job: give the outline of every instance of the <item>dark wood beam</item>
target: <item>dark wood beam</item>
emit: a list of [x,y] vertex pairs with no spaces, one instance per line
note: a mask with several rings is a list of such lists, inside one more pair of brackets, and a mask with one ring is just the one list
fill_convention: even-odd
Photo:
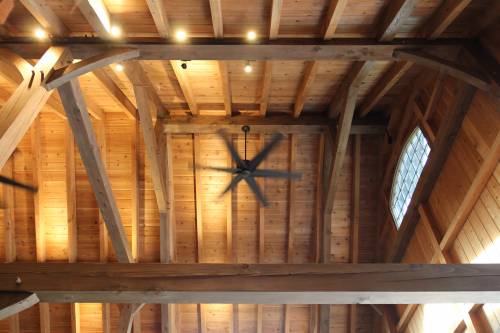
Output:
[[459,80],[463,81],[480,89],[488,91],[491,87],[491,81],[484,75],[480,71],[468,68],[460,64],[436,56],[422,51],[414,50],[396,50],[394,53],[394,57],[399,60],[408,61],[442,72]]
[[39,297],[35,294],[30,292],[26,292],[12,291],[8,292],[2,291],[0,294],[0,320],[3,320],[9,317],[17,314],[22,311],[31,307],[39,302]]
[[308,93],[314,81],[317,71],[319,64],[317,61],[310,61],[305,64],[304,74],[295,99],[293,116],[298,118],[302,112],[305,103],[307,98]]
[[[397,49],[424,49],[429,52],[453,52],[470,41],[469,39],[441,39],[434,41],[416,38],[410,39],[396,39],[390,42],[381,42],[374,39],[352,38],[340,38],[327,40],[319,39],[290,39],[282,38],[270,41],[262,40],[252,44],[242,43],[241,38],[226,38],[222,39],[206,38],[192,38],[189,43],[182,44],[153,38],[131,38],[116,44],[108,40],[97,38],[84,38],[71,37],[62,39],[55,38],[51,40],[53,44],[68,47],[71,51],[74,58],[85,59],[99,54],[114,48],[137,48],[140,53],[138,60],[172,60],[179,59],[202,60],[330,60],[338,59],[351,60],[381,60],[389,61],[393,60],[393,51]],[[32,38],[11,38],[0,42],[0,48],[7,48],[27,59],[39,59],[47,47],[46,43],[34,43]]]
[[[41,301],[58,303],[77,302],[152,303],[186,303],[305,304],[346,304],[363,303],[402,304],[444,302],[449,303],[492,303],[500,298],[500,264],[417,265],[413,264],[241,264],[145,264],[141,263],[127,264],[115,263],[111,264],[23,263],[0,264],[0,282],[5,292],[28,291],[36,293]],[[17,276],[21,278],[21,283],[16,283]]]
[[121,220],[119,212],[104,165],[101,157],[91,121],[88,115],[82,93],[79,85],[77,81],[73,80],[65,84],[58,88],[59,93],[62,101],[77,144],[79,148],[80,155],[87,171],[88,177],[112,242],[118,261],[123,262],[133,262],[132,256],[126,235]]
[[[170,117],[164,119],[164,131],[167,133],[216,133],[219,129],[223,129],[230,133],[237,134],[241,134],[241,126],[246,125],[250,125],[252,133],[268,133],[279,132],[292,134],[317,133],[325,133],[329,131],[330,127],[336,126],[337,121],[323,116],[303,116],[299,118],[295,118],[291,116],[269,115],[265,118],[253,116],[245,116],[239,115],[231,117],[208,116],[188,117]],[[355,119],[350,130],[350,134],[380,134],[385,133],[386,122],[381,118],[362,120]]]
[[471,2],[473,0],[445,0],[429,19],[423,26],[422,33],[425,37],[432,39],[439,37]]
[[400,261],[404,255],[408,244],[414,232],[419,219],[418,206],[422,203],[427,201],[434,187],[436,181],[440,173],[453,144],[455,138],[461,126],[463,120],[468,110],[477,88],[467,85],[460,85],[453,94],[455,98],[449,110],[446,112],[441,125],[436,135],[436,139],[413,195],[396,237],[392,250],[389,255],[389,260],[395,262]]

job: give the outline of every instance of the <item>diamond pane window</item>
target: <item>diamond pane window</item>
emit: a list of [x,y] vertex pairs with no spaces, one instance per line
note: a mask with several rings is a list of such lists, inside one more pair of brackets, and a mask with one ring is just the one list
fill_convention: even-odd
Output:
[[418,126],[412,133],[406,143],[402,151],[396,170],[390,197],[390,205],[392,214],[397,228],[399,229],[410,202],[423,169],[427,161],[430,150],[427,140]]

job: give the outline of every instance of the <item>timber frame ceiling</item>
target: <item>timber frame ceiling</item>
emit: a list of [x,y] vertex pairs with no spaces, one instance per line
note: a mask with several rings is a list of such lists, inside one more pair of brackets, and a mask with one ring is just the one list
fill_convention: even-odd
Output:
[[[276,330],[325,333],[333,326],[370,331],[375,312],[389,317],[384,307],[336,307],[329,304],[382,303],[415,303],[435,300],[444,295],[465,302],[485,303],[499,298],[498,266],[486,265],[469,274],[458,264],[451,275],[428,266],[382,265],[380,275],[358,262],[375,262],[378,215],[369,195],[376,196],[383,171],[379,158],[392,109],[404,103],[415,84],[425,80],[425,70],[430,69],[467,84],[463,99],[472,98],[476,89],[498,95],[498,64],[481,44],[480,37],[497,24],[500,11],[498,0],[307,0],[303,1],[267,0],[238,1],[234,0],[60,0],[0,0],[0,168],[3,173],[38,185],[41,191],[33,197],[3,189],[4,260],[35,262],[3,265],[0,282],[9,291],[8,306],[0,305],[0,319],[11,313],[7,331],[17,332],[20,328],[18,312],[38,303],[39,314],[27,309],[26,318],[40,323],[32,329],[48,333],[52,322],[66,322],[53,313],[68,314],[73,333],[84,327],[79,315],[84,312],[87,325],[97,331],[141,332],[214,331],[269,332]],[[243,146],[240,126],[250,123],[249,154],[255,154],[276,130],[288,134],[268,166],[301,170],[304,176],[300,181],[267,181],[260,183],[273,198],[270,208],[259,207],[245,186],[221,200],[216,196],[229,177],[198,170],[195,166],[210,163],[226,166],[232,164],[214,133],[219,128],[227,129],[241,153]],[[436,151],[446,153],[455,129],[466,110],[451,113],[450,127],[437,138]],[[430,287],[401,282],[411,276],[443,282],[426,297],[411,292]],[[405,224],[392,260],[398,262],[413,230]],[[45,236],[57,232],[57,208],[65,210],[64,240]],[[173,305],[187,300],[191,303],[261,303],[254,308],[248,305]],[[436,178],[443,161],[436,157],[428,182]],[[118,262],[131,265],[63,264],[59,262]],[[129,282],[124,276],[131,276],[133,287],[116,292],[113,278],[121,288]],[[178,41],[175,37],[179,28],[187,32],[187,41]],[[40,40],[33,36],[35,29],[44,29],[48,36]],[[378,276],[366,291],[363,276]],[[258,264],[206,266],[199,263],[237,263]],[[467,294],[469,279],[480,296]],[[253,42],[245,39],[250,29],[258,36]],[[70,284],[63,279],[67,275],[82,283]],[[463,279],[448,288],[455,274]],[[359,220],[371,220],[373,224],[359,227]],[[342,269],[328,263],[350,263]],[[113,26],[121,28],[121,36],[114,35]],[[64,201],[63,207],[51,206],[58,200]],[[157,308],[143,303],[166,303]],[[401,281],[389,284],[395,273]],[[127,303],[119,309],[109,303]],[[150,262],[173,264],[161,266]]]

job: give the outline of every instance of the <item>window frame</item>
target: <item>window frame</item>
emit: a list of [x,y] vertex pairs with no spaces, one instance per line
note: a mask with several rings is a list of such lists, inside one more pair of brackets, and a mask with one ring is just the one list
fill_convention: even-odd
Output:
[[429,152],[426,157],[426,160],[417,178],[415,187],[412,192],[410,198],[410,204],[421,177],[425,168],[427,164],[430,153],[432,149],[429,141],[424,132],[420,126],[416,125],[407,137],[403,146],[399,153],[398,161],[394,170],[393,178],[388,202],[391,215],[394,225],[398,232],[403,222],[405,216],[408,210],[409,204],[406,208],[404,212],[401,217],[401,221],[399,223],[394,210],[396,209],[395,204],[392,203],[395,198],[394,203],[398,201],[394,196],[394,191],[399,189],[406,185],[406,187],[410,186],[407,182],[403,182],[398,188],[395,188],[398,175],[403,159],[407,156],[408,148],[412,141],[412,139],[416,134],[418,130],[424,139],[426,144],[429,149]]

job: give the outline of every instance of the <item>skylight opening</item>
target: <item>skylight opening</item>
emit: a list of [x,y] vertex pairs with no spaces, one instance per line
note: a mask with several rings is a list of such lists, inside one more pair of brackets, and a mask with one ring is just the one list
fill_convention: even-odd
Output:
[[430,151],[430,147],[427,140],[419,127],[417,126],[408,139],[402,151],[395,173],[390,199],[391,212],[393,216],[397,229],[400,227],[420,177],[429,155]]

